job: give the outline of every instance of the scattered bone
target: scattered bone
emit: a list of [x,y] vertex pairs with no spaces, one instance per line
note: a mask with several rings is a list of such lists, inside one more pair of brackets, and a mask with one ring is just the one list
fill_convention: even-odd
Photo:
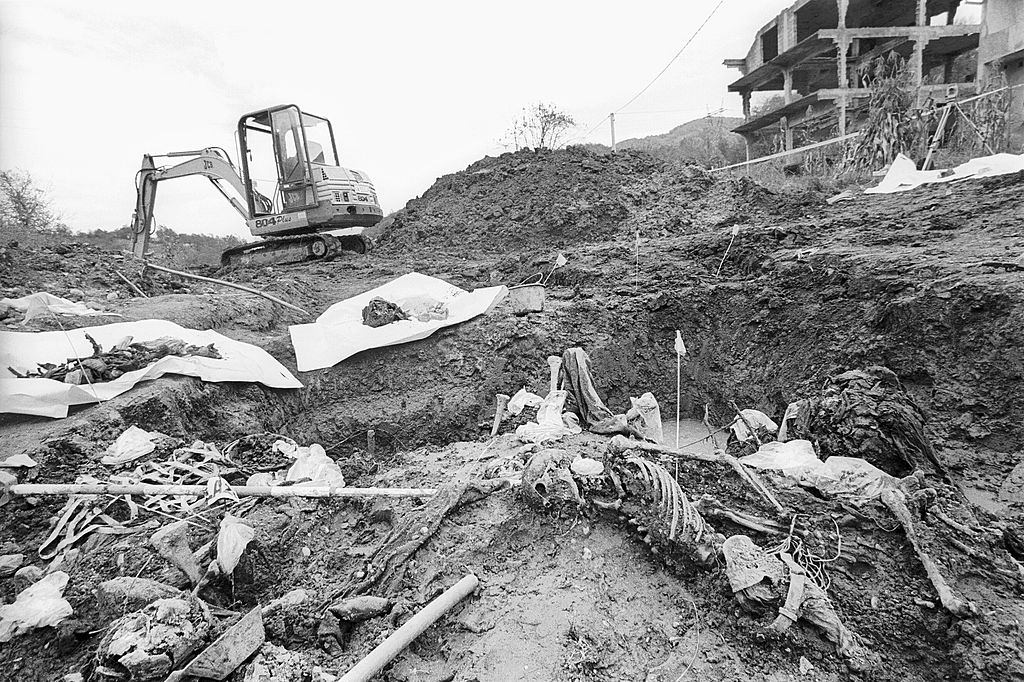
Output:
[[696,453],[676,450],[665,446],[641,441],[632,440],[620,435],[616,435],[608,442],[607,451],[612,455],[625,453],[631,450],[639,450],[655,454],[707,462],[715,462],[727,464],[745,481],[767,501],[780,512],[785,512],[784,508],[764,482],[752,471],[742,465],[736,458],[719,451],[714,454]]
[[506,394],[498,393],[500,394],[496,394],[496,406],[494,418],[490,434],[492,438],[497,435],[506,410],[507,404],[508,406],[511,397]]
[[201,575],[200,567],[188,544],[187,535],[188,523],[182,520],[163,527],[154,533],[150,538],[150,542],[160,555],[185,574],[193,585],[198,583]]
[[977,608],[970,602],[962,599],[954,593],[941,573],[937,565],[924,548],[914,527],[913,519],[907,504],[907,497],[901,490],[886,490],[881,495],[881,501],[889,508],[899,521],[906,535],[923,566],[930,581],[935,589],[944,608],[954,615],[964,619],[977,615]]
[[97,588],[97,599],[101,607],[118,612],[138,610],[159,599],[183,597],[181,590],[157,581],[139,577],[121,576],[100,583]]
[[562,363],[562,358],[558,356],[548,356],[547,361],[550,373],[549,380],[549,394],[558,390],[558,382],[560,370]]
[[328,610],[342,622],[355,623],[386,614],[392,608],[392,601],[385,598],[366,595],[344,599],[331,605]]

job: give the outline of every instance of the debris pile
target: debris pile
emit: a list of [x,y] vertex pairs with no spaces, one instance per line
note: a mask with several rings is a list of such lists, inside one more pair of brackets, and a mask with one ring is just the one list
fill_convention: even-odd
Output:
[[13,375],[19,378],[44,378],[76,385],[107,382],[116,379],[126,373],[144,368],[167,356],[191,356],[221,359],[221,355],[212,343],[206,346],[196,346],[171,337],[163,337],[150,341],[134,342],[131,336],[124,338],[106,352],[90,335],[85,334],[93,349],[92,355],[85,358],[70,358],[61,363],[39,363],[37,369],[20,372],[12,367],[8,368]]

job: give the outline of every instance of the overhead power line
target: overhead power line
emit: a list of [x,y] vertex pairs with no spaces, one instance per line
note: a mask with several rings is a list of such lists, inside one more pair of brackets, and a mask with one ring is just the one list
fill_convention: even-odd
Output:
[[[654,78],[642,89],[628,101],[613,113],[619,113],[635,101],[641,96],[663,75],[682,54],[698,35],[725,2],[725,0],[719,0],[715,6],[704,20],[676,53]],[[612,113],[604,117],[584,134],[574,139],[585,139],[599,127],[611,118]]]
[[672,65],[692,42],[715,14],[726,0],[720,0],[696,30],[660,72],[642,89],[627,102],[614,112],[619,113],[635,101],[647,91]]

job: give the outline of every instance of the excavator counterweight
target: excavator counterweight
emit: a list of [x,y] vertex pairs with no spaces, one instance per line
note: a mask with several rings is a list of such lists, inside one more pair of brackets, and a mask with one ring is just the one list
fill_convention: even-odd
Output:
[[[157,183],[167,179],[190,176],[205,176],[244,218],[250,232],[261,240],[229,249],[222,254],[222,266],[289,263],[332,258],[343,251],[365,253],[367,247],[361,231],[380,222],[383,217],[374,186],[365,173],[340,166],[332,126],[327,119],[303,112],[296,105],[282,105],[245,114],[239,119],[236,138],[241,167],[236,167],[225,150],[214,147],[155,156],[146,154],[136,178],[137,202],[132,222],[134,254],[144,258],[152,229]],[[187,159],[171,166],[157,167],[154,160],[161,157]]]

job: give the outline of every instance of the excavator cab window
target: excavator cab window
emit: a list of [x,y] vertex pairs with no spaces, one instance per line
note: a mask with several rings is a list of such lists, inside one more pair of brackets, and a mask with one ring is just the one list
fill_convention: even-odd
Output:
[[325,119],[302,112],[302,124],[307,146],[308,156],[311,163],[330,166],[337,166],[338,162],[330,122]]
[[[317,206],[313,165],[338,166],[336,150],[330,122],[325,119],[301,112],[297,107],[289,105],[249,114],[240,121],[239,140],[250,191],[249,196],[250,210],[255,215],[292,212]],[[272,194],[267,193],[268,179],[276,175]]]

